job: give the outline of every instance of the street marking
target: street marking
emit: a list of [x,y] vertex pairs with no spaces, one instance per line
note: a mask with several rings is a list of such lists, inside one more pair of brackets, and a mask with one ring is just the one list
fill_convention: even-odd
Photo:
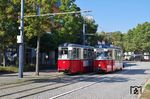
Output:
[[[48,99],[55,99],[62,96],[69,94],[74,92],[85,88],[93,85],[99,82],[98,80],[98,82],[94,82],[90,84],[77,88],[73,90],[71,90],[61,94],[59,94]],[[103,79],[104,80],[107,78]]]
[[[91,86],[97,84],[97,83],[108,79],[109,78],[105,78],[99,81],[95,82],[94,82],[90,84],[86,85],[82,87],[77,88],[73,90],[71,90],[61,94],[59,94],[48,99],[55,99],[59,97],[64,96],[66,95],[74,92],[80,90]],[[115,76],[114,75],[114,77],[115,77]]]
[[[97,83],[98,82],[93,82],[93,83],[80,87],[66,92],[61,94],[59,94],[48,99],[55,99],[59,97],[64,96],[66,95],[74,92],[85,88],[93,85]],[[126,68],[127,70],[120,73],[124,73],[129,72],[130,69]],[[107,80],[106,79],[106,78],[103,79],[99,81]],[[111,77],[113,77],[117,76],[115,75],[113,76]],[[103,76],[102,74],[101,76]]]
[[[66,95],[74,92],[85,88],[93,85],[99,82],[98,80],[98,82],[94,82],[90,84],[77,88],[76,89],[65,92],[66,93],[59,94],[48,99],[55,99],[59,97],[64,96]],[[131,70],[129,70],[126,68],[128,70],[121,72],[122,74],[130,71]],[[107,78],[100,80],[101,81],[105,80]],[[113,77],[117,76],[115,75],[113,76],[111,77]],[[102,76],[104,75],[99,75]]]
[[59,97],[63,96],[67,94],[73,93],[74,92],[85,88],[93,85],[97,83],[98,82],[94,82],[94,83],[89,84],[85,86],[77,88],[78,89],[71,90],[67,92],[54,96],[48,99],[55,99]]

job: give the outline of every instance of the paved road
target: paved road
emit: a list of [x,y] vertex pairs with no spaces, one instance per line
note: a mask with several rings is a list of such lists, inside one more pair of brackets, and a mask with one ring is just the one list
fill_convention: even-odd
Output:
[[137,99],[137,95],[130,94],[130,86],[143,86],[147,79],[150,78],[150,63],[148,62],[129,62],[131,63],[126,63],[126,68],[122,71],[104,75],[100,74],[89,74],[70,76],[59,77],[52,79],[38,80],[34,80],[34,82],[30,83],[25,83],[21,85],[15,85],[10,87],[8,86],[0,86],[0,98],[5,99],[9,99],[16,98],[21,99],[19,98],[28,99],[56,99],[54,98],[61,99],[110,99]]

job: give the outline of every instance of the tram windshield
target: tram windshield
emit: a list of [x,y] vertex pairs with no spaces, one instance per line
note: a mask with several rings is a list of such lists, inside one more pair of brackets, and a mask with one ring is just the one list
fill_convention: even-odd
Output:
[[98,60],[111,59],[111,53],[108,51],[105,51],[101,52],[97,52],[96,57],[97,61]]
[[64,59],[68,59],[68,48],[61,48],[59,51],[59,58]]

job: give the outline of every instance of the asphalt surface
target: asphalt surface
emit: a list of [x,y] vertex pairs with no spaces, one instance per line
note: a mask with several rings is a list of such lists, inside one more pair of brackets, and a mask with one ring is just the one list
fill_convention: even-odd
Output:
[[[13,85],[9,86],[9,85],[0,86],[0,99],[21,99],[19,98],[26,99],[137,99],[138,97],[138,93],[136,94],[132,94],[134,93],[134,89],[132,87],[132,93],[130,93],[131,86],[139,86],[137,87],[143,86],[146,81],[150,78],[150,62],[126,62],[125,67],[122,71],[118,71],[113,73],[107,74],[87,74],[79,75],[67,76],[61,76],[53,78],[37,79],[32,80],[32,82],[28,82],[22,83],[18,85]],[[139,93],[139,88],[138,91]]]

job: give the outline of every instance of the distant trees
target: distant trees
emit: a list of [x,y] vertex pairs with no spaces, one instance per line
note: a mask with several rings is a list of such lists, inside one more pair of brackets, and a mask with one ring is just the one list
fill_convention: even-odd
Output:
[[123,33],[119,31],[113,32],[103,32],[105,31],[101,32],[99,35],[99,38],[102,38],[100,39],[98,39],[98,41],[107,43],[112,44],[118,46],[123,47],[124,39],[124,34]]
[[145,52],[150,51],[150,23],[148,22],[146,22],[142,24],[138,24],[135,28],[129,30],[127,34],[126,33],[124,38],[125,40],[124,47],[126,51],[133,51],[138,52],[147,51]]
[[[148,22],[146,22],[142,24],[138,24],[135,28],[131,29],[126,33],[121,33],[120,31],[114,32],[105,33],[107,32],[101,32],[99,36],[98,35],[98,40],[102,42],[103,41],[105,41],[107,43],[111,43],[117,46],[121,46],[123,49],[125,51],[130,52],[128,51],[133,52],[149,52],[150,50],[150,23]],[[99,39],[100,38],[102,39]]]

